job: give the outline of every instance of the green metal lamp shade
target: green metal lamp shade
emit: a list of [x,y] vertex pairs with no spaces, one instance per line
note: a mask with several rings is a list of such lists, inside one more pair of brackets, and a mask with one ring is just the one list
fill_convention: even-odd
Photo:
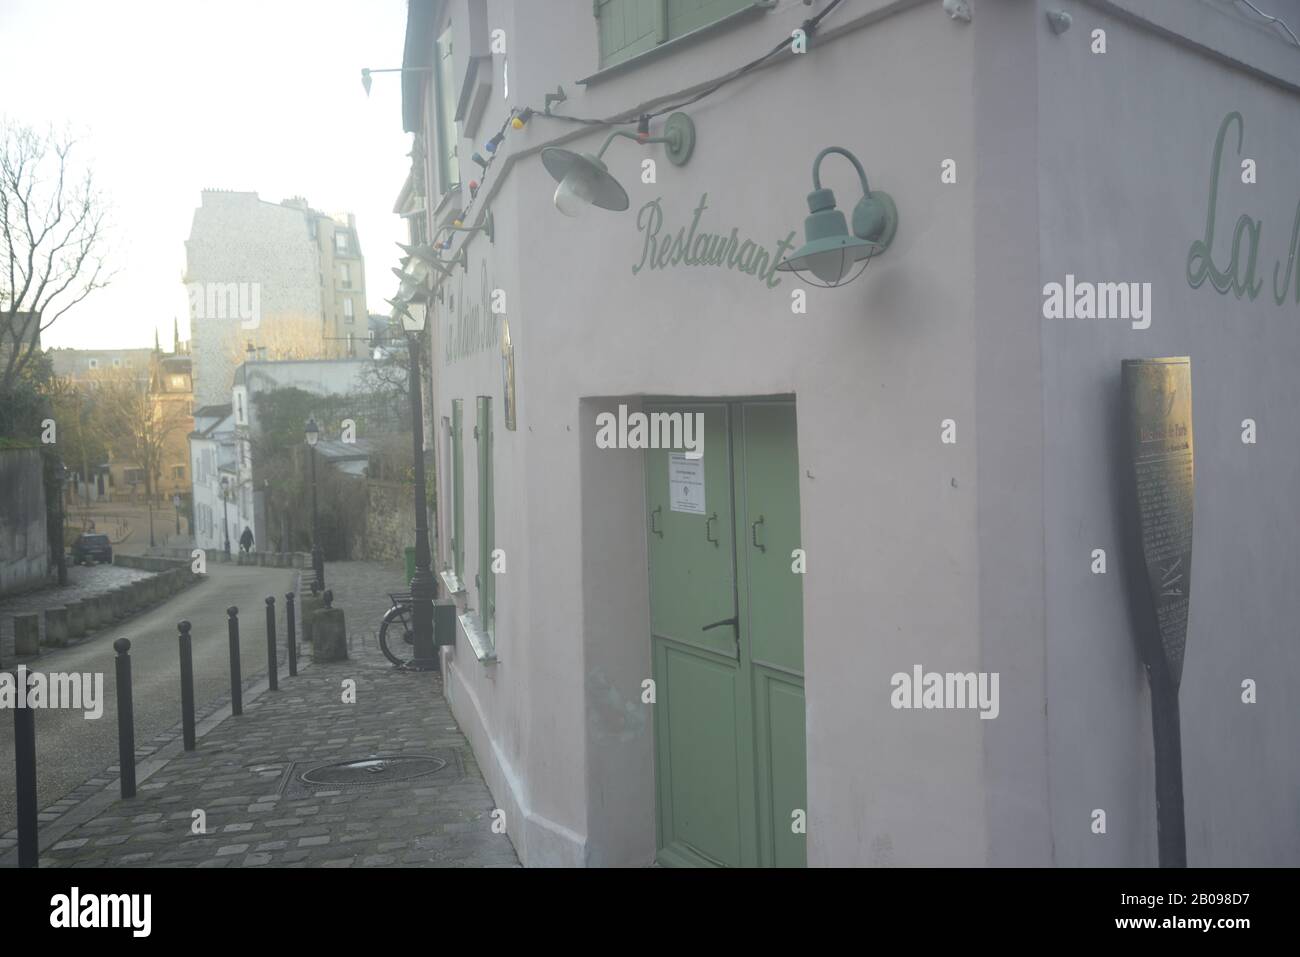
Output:
[[[814,163],[813,190],[806,196],[810,213],[805,219],[805,244],[776,266],[779,271],[809,273],[823,286],[832,287],[846,284],[859,276],[871,259],[888,248],[896,231],[898,218],[896,206],[888,193],[870,190],[865,173],[856,157],[842,147],[828,147],[819,154]],[[833,152],[847,157],[856,169],[863,189],[863,197],[854,207],[851,231],[844,214],[837,209],[833,190],[821,186],[819,171],[821,160]],[[853,266],[860,262],[862,267],[853,273]]]
[[807,243],[777,266],[777,270],[801,273],[810,272],[827,286],[835,286],[841,284],[857,262],[865,262],[885,248],[881,244],[844,235],[818,239]]
[[555,205],[563,214],[576,217],[587,204],[614,211],[625,211],[630,205],[627,193],[619,183],[609,172],[601,159],[591,153],[579,153],[556,147],[542,149],[541,160],[548,172],[558,183],[554,196]]

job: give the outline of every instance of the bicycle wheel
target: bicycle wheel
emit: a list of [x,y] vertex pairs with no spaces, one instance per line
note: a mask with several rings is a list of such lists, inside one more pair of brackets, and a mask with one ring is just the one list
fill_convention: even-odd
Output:
[[413,633],[406,606],[397,605],[391,608],[384,614],[379,634],[379,644],[384,655],[397,667],[403,667],[411,658],[410,650],[413,646]]

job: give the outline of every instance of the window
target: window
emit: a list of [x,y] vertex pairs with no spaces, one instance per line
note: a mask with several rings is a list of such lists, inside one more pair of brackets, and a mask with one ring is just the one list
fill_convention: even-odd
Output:
[[140,484],[144,482],[144,470],[139,468],[129,468],[124,471],[124,481],[128,484]]
[[186,385],[186,381],[184,375],[173,375],[170,379],[171,387],[178,389],[184,389]]
[[597,18],[601,68],[611,66],[646,52],[661,44],[680,37],[718,21],[731,14],[757,5],[755,0],[594,0],[594,11]]
[[444,194],[459,184],[458,152],[457,147],[458,134],[455,119],[456,108],[454,64],[452,46],[452,29],[449,24],[437,40],[434,53],[434,73],[435,125],[437,141],[437,161],[440,192]]
[[340,263],[341,284],[344,289],[348,289],[352,288],[350,265],[349,263]]
[[345,321],[348,323],[354,322],[354,305],[353,300],[349,297],[345,297],[343,301]]
[[340,230],[336,230],[334,234],[335,251],[336,255],[348,255],[350,247],[349,242],[349,237],[346,231]]
[[452,458],[453,514],[452,541],[453,571],[458,579],[464,581],[464,511],[463,507],[464,487],[463,409],[463,399],[452,399]]
[[121,368],[121,360],[117,358],[112,359],[112,364],[114,368]]
[[99,360],[96,358],[89,358],[88,361],[88,368],[91,370],[97,370],[99,367]]
[[185,476],[185,466],[174,466],[172,470],[173,479],[183,480]]
[[477,402],[475,435],[478,455],[478,564],[477,585],[479,600],[479,617],[483,630],[490,635],[494,633],[495,607],[495,574],[492,569],[492,554],[495,548],[494,496],[491,415],[491,397],[479,396]]

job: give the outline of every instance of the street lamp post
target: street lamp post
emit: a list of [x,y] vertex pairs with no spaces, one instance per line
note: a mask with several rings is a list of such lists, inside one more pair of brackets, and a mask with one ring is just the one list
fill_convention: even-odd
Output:
[[59,515],[58,545],[57,554],[57,580],[59,585],[67,585],[67,578],[65,532],[66,523],[65,498],[65,484],[67,476],[67,470],[61,459],[56,462],[55,475],[58,489]]
[[180,514],[181,498],[178,493],[173,495],[172,502],[175,512],[175,528],[176,536],[180,537]]
[[221,490],[223,505],[224,552],[227,562],[230,557],[230,542],[228,517],[229,485],[227,476],[223,476],[221,480]]
[[427,311],[427,292],[415,293],[402,307],[402,319],[408,342],[408,386],[411,398],[414,464],[416,537],[415,550],[416,571],[410,582],[413,623],[413,658],[406,667],[412,670],[438,670],[438,663],[433,638],[433,603],[437,596],[437,585],[431,570],[431,559],[427,519],[423,409],[420,367],[420,352]]
[[312,500],[312,564],[319,589],[323,592],[326,586],[325,581],[323,551],[320,544],[320,536],[318,516],[316,458],[315,450],[319,437],[319,429],[313,416],[307,424],[305,431],[307,444],[310,448]]
[[155,546],[153,502],[154,496],[154,486],[153,476],[146,472],[146,478],[145,487],[147,506],[149,529],[149,543],[151,548]]

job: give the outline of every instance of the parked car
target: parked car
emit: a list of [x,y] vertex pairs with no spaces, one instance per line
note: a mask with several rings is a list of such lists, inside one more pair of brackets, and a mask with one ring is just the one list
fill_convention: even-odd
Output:
[[89,564],[93,561],[111,563],[113,559],[112,544],[107,534],[80,534],[72,545],[71,549],[73,562],[77,564]]

